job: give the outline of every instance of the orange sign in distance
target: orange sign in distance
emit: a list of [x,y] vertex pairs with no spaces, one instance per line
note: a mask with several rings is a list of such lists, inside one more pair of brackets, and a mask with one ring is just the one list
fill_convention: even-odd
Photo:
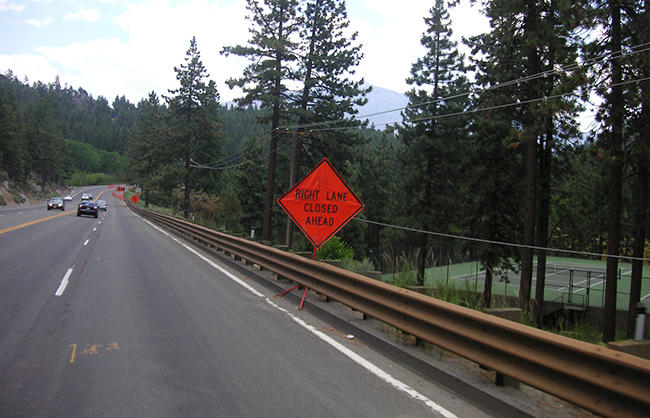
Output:
[[317,250],[322,246],[346,224],[363,209],[363,204],[352,191],[332,166],[329,161],[325,158],[303,179],[276,201],[284,209],[293,221],[307,237]]
[[131,200],[133,204],[135,204],[140,200],[138,196],[137,195],[133,195],[130,200]]

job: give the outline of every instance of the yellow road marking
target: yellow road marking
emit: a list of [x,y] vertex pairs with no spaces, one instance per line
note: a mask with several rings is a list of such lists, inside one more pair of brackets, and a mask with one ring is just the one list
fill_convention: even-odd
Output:
[[64,213],[46,218],[41,219],[29,222],[0,230],[0,234],[2,234],[8,232],[38,223],[44,221],[73,213],[75,212],[68,212]]
[[75,358],[76,356],[76,352],[77,344],[72,344],[68,347],[72,347],[73,348],[70,363],[74,363]]

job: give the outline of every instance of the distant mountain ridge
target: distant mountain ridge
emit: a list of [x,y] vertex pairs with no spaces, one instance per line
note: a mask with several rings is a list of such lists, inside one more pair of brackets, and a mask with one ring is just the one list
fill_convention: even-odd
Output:
[[402,120],[400,111],[408,104],[408,98],[402,93],[376,86],[372,86],[373,90],[367,95],[368,103],[364,106],[359,108],[359,113],[355,116],[359,119],[368,119],[377,129],[381,130],[385,129],[387,124],[394,124]]

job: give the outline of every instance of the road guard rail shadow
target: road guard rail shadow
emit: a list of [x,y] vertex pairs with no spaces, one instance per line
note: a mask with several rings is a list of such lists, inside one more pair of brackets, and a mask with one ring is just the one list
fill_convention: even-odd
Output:
[[445,302],[408,290],[400,288],[294,254],[241,238],[235,237],[168,216],[136,207],[127,202],[128,206],[135,212],[187,235],[203,244],[217,249],[246,263],[260,266],[400,330],[523,383],[605,417],[647,417],[650,406],[650,361],[597,345],[581,342]]

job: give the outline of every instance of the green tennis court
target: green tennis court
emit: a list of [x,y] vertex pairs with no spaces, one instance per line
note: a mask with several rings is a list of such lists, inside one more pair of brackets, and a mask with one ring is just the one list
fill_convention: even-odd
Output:
[[[548,257],[547,262],[545,288],[545,302],[555,301],[584,306],[603,307],[604,301],[606,262],[580,259],[556,257]],[[485,273],[480,264],[476,261],[430,268],[426,270],[425,286],[434,286],[440,283],[451,284],[458,288],[469,288],[479,292],[483,292]],[[508,271],[496,270],[493,280],[492,294],[518,297],[520,273],[512,270]],[[619,262],[617,310],[627,310],[629,298],[632,263]],[[641,297],[641,301],[650,303],[650,265],[644,265]],[[536,274],[537,269],[535,260],[533,275],[533,283],[532,296],[534,296],[537,280]]]

